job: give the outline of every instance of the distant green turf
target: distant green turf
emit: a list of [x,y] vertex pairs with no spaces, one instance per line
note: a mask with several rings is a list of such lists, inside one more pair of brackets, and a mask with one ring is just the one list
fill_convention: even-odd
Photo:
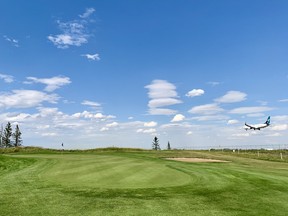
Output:
[[[159,152],[139,151],[118,151],[78,152],[71,153],[63,152],[50,152],[31,154],[22,152],[10,155],[0,155],[0,215],[91,215],[222,215],[283,215],[287,215],[288,209],[288,163],[265,161],[218,153],[183,151],[163,151]],[[200,157],[230,160],[230,163],[188,163],[164,160],[165,157]]]

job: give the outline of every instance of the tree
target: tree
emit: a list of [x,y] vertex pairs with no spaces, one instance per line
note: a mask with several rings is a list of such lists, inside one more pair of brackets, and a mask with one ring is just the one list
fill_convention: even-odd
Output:
[[167,150],[171,150],[170,142],[168,140]]
[[22,141],[21,136],[22,133],[21,132],[18,125],[16,125],[15,131],[12,135],[14,140],[14,146],[17,147],[21,146]]
[[7,148],[8,147],[12,147],[11,139],[12,133],[12,129],[11,124],[12,123],[8,122],[4,130],[4,133],[2,138],[3,146]]
[[155,136],[152,142],[152,149],[155,150],[160,150],[159,139]]
[[1,125],[0,132],[0,148],[3,148],[4,147],[3,142],[3,138],[2,140],[3,134],[3,125]]

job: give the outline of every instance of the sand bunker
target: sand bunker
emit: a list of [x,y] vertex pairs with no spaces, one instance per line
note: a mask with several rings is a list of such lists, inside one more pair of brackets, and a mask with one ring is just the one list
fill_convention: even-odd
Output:
[[185,162],[198,163],[214,162],[218,163],[227,162],[230,162],[228,161],[213,159],[197,158],[167,158],[165,159],[172,160]]

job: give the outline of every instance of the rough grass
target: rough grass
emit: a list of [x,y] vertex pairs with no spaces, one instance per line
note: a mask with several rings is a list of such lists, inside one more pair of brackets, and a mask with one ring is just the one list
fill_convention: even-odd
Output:
[[[32,153],[18,153],[11,155],[0,155],[0,204],[1,208],[0,215],[119,215],[238,215],[287,215],[288,209],[288,163],[266,161],[240,157],[232,154],[223,154],[219,152],[167,151],[152,152],[152,151],[121,150],[109,149],[112,151],[68,152],[51,152],[45,150],[45,155],[40,151]],[[227,160],[231,163],[188,163],[164,160],[165,157],[197,157]]]

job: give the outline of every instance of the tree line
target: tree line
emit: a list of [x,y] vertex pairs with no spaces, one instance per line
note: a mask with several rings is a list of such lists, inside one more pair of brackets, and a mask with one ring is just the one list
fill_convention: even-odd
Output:
[[18,147],[22,145],[22,140],[21,136],[22,134],[18,125],[18,124],[16,125],[15,130],[13,133],[11,122],[8,122],[4,129],[2,124],[0,131],[0,148]]

